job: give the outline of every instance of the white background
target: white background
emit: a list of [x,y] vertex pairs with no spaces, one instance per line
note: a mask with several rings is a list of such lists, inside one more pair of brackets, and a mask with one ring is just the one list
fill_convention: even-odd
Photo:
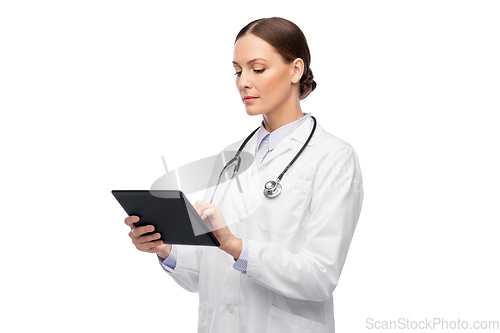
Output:
[[248,117],[237,93],[231,64],[234,38],[240,29],[252,20],[272,16],[286,17],[299,25],[307,37],[312,55],[312,68],[318,87],[302,105],[304,112],[311,112],[326,130],[350,143],[358,152],[365,182],[365,198],[362,213],[335,297],[337,332],[366,332],[366,319],[379,320],[442,318],[449,321],[500,320],[499,223],[499,123],[496,117],[500,110],[500,4],[496,1],[277,1],[223,2],[113,1],[2,1],[0,7],[1,209],[1,332],[196,332],[198,296],[187,292],[172,281],[158,264],[156,256],[138,252],[129,240],[124,212],[110,192],[114,189],[146,189],[163,174],[162,154],[172,169],[213,154],[259,127],[261,117]]

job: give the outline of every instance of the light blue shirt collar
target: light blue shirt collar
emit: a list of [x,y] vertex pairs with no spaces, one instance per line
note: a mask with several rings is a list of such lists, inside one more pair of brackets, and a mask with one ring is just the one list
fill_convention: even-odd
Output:
[[[287,136],[289,135],[312,115],[309,113],[303,113],[303,117],[293,122],[287,124],[275,130],[271,134],[267,131],[264,125],[263,120],[259,131],[258,139],[256,147],[256,152],[261,149],[265,148],[266,143],[268,143],[267,150],[271,151],[276,148],[279,142]],[[263,144],[261,148],[261,142],[265,139],[264,146]]]

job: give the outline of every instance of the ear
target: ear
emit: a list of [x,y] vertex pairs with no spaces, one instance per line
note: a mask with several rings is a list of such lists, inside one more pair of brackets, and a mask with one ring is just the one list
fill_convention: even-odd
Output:
[[297,58],[293,61],[292,66],[292,83],[294,84],[298,82],[299,82],[302,77],[304,70],[304,63],[302,59],[301,58]]

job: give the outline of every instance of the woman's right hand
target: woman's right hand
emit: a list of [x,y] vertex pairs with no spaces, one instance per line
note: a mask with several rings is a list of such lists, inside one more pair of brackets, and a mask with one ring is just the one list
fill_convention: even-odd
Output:
[[150,225],[137,227],[134,223],[138,222],[140,220],[138,216],[132,216],[126,217],[125,222],[131,229],[129,235],[137,249],[144,252],[152,253],[156,253],[160,257],[164,259],[168,257],[172,248],[172,244],[164,244],[162,240],[159,240],[161,234],[156,233],[149,235],[144,235],[145,233],[149,233],[154,231],[154,226]]

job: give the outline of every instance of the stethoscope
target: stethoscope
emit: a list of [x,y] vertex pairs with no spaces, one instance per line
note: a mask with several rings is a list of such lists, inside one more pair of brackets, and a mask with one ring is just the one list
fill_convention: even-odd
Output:
[[[308,138],[301,149],[287,166],[281,173],[275,181],[272,180],[267,182],[264,186],[264,190],[263,192],[264,196],[270,199],[277,197],[282,191],[282,187],[280,183],[283,176],[295,161],[300,155],[307,145],[312,137],[315,131],[316,127],[316,120],[312,115],[311,117],[314,122],[312,130]],[[225,170],[229,167],[234,165],[234,169],[229,184],[220,200],[222,202],[231,183],[234,178],[238,172],[241,163],[241,159],[240,154],[243,149],[247,143],[252,137],[260,128],[260,126],[252,132],[244,141],[233,158],[225,165],[220,174],[210,202],[212,202],[215,193],[220,182],[222,176]]]

